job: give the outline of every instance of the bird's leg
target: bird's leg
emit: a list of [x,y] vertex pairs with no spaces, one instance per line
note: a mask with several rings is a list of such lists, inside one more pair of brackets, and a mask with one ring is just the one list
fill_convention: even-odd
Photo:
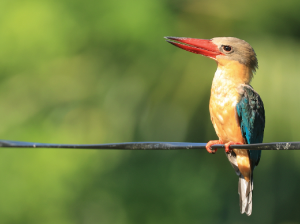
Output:
[[225,152],[228,153],[231,151],[233,150],[229,148],[231,147],[229,146],[234,145],[240,145],[244,144],[240,142],[235,142],[231,141],[225,144]]
[[220,140],[212,140],[214,141],[209,141],[206,145],[206,149],[209,153],[214,154],[216,153],[217,149],[212,150],[211,146],[217,144],[222,144],[224,143]]

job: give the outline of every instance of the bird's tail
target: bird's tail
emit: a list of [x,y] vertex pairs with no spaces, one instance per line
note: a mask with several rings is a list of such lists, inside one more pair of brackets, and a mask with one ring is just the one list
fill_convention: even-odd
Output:
[[252,179],[248,182],[246,181],[242,175],[240,176],[239,177],[238,190],[240,202],[240,211],[242,214],[245,213],[249,216],[251,215],[252,211],[252,201],[253,183],[253,179],[251,178]]
[[252,170],[250,181],[248,182],[245,180],[238,167],[237,161],[236,159],[236,155],[233,151],[229,153],[225,153],[227,157],[235,171],[238,176],[239,176],[238,191],[240,199],[240,210],[242,214],[245,213],[249,216],[251,215],[252,211],[252,202],[253,182],[253,172]]

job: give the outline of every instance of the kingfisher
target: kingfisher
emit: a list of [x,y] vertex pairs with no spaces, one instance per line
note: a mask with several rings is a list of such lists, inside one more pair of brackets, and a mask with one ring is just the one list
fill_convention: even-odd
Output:
[[242,214],[245,213],[249,216],[252,212],[253,173],[254,169],[259,163],[261,155],[261,150],[231,149],[230,145],[245,144],[262,143],[263,139],[265,123],[265,115],[264,106],[260,96],[253,88],[250,83],[258,67],[258,63],[255,51],[250,44],[243,40],[233,37],[218,37],[210,39],[201,39],[182,37],[165,37],[166,41],[178,47],[190,52],[202,55],[217,61],[217,69],[214,76],[211,89],[211,93],[209,105],[210,117],[216,133],[219,139],[210,141],[206,144],[206,150],[212,154],[216,153],[217,149],[212,149],[211,146],[217,144],[224,144],[227,157],[239,178],[238,190],[240,201],[240,210]]

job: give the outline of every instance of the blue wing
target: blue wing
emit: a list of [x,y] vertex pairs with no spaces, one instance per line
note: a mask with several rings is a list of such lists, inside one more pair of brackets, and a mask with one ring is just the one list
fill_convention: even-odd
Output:
[[[250,85],[242,85],[242,97],[240,101],[236,106],[236,108],[241,128],[242,134],[244,138],[248,144],[258,143],[262,143],[263,139],[265,123],[265,113],[263,103],[258,93],[256,93]],[[261,155],[261,150],[249,150],[249,155],[252,169],[258,165]]]

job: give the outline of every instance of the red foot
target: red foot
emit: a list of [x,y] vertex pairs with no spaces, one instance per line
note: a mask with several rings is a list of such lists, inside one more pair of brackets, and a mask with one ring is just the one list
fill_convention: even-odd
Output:
[[216,153],[217,149],[214,149],[212,150],[211,146],[217,144],[223,144],[223,142],[219,140],[212,140],[214,141],[209,141],[206,145],[206,149],[209,153],[214,154]]
[[240,145],[244,144],[240,142],[235,142],[231,141],[225,144],[225,152],[228,153],[231,151],[233,150],[229,148],[231,145]]

